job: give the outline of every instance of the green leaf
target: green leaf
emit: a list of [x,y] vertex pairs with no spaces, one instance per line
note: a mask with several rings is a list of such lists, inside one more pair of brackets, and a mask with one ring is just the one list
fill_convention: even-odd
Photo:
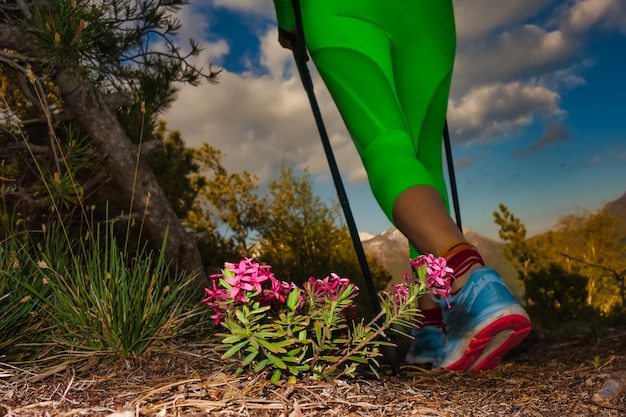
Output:
[[257,351],[253,351],[245,357],[241,363],[242,366],[246,366],[248,365],[255,359],[259,352]]
[[241,323],[245,325],[249,325],[250,323],[250,322],[247,318],[242,311],[237,309],[236,311],[235,309],[235,314],[238,319]]
[[269,362],[268,359],[264,359],[260,361],[259,361],[253,370],[256,373],[258,373],[262,371],[266,367]]
[[273,374],[270,380],[272,383],[276,383],[280,381],[282,374],[280,370],[276,370]]
[[285,362],[295,363],[299,363],[300,361],[299,359],[293,356],[282,355],[282,360]]
[[270,338],[277,337],[279,336],[273,331],[265,330],[261,331],[254,332],[255,337],[259,338],[260,339],[266,339]]
[[306,364],[302,365],[292,365],[288,366],[288,368],[289,372],[293,374],[297,374],[300,372],[304,372],[309,370],[310,369],[310,365]]
[[345,366],[344,374],[352,378],[354,378],[355,377],[354,372],[355,372],[357,368],[355,364],[350,364]]
[[275,366],[280,369],[286,369],[287,365],[278,357],[270,353],[267,353],[267,359]]
[[226,352],[222,355],[222,359],[226,359],[230,357],[236,353],[246,345],[247,345],[249,341],[245,340],[238,343],[233,346]]
[[255,349],[253,350],[257,350],[259,349],[259,345],[258,340],[255,336],[251,336],[248,340],[250,343],[250,345]]
[[273,342],[273,345],[278,348],[281,348],[290,346],[296,343],[296,339],[290,338],[282,341]]
[[267,341],[263,339],[257,339],[260,345],[261,345],[273,353],[284,353],[288,352],[284,348],[275,346],[274,344]]
[[239,335],[232,335],[227,337],[222,340],[222,343],[229,345],[231,345],[241,340],[243,338]]
[[293,288],[295,289],[292,289],[288,296],[287,301],[287,307],[290,311],[294,311],[297,307],[298,303],[298,300],[302,292],[302,291],[297,288]]
[[225,322],[222,323],[223,326],[228,329],[233,333],[245,334],[248,332],[236,322],[234,320],[230,319]]
[[369,343],[371,345],[382,346],[397,347],[397,345],[395,343],[382,340],[377,340]]
[[250,311],[249,315],[256,315],[264,312],[270,309],[272,307],[270,306],[263,306]]

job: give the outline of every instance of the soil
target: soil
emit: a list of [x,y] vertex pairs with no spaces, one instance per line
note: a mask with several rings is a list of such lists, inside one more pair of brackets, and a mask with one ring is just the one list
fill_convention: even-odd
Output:
[[[27,365],[0,363],[0,416],[97,416],[120,417],[145,416],[370,416],[476,417],[487,416],[586,416],[603,417],[626,416],[626,327],[564,336],[536,331],[518,348],[505,357],[499,368],[478,373],[462,374],[431,370],[401,364],[401,374],[393,375],[389,366],[383,366],[380,380],[364,373],[359,378],[335,381],[331,383],[300,379],[297,383],[271,384],[265,374],[235,376],[210,346],[186,346],[155,353],[149,359],[108,362],[97,355],[65,354]],[[401,358],[401,347],[396,350]]]

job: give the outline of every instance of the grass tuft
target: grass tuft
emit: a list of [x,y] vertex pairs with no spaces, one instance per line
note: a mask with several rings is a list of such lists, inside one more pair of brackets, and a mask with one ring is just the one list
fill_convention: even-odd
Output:
[[60,347],[74,350],[95,351],[124,358],[139,356],[155,345],[180,336],[184,331],[186,322],[201,313],[201,306],[190,306],[190,300],[194,300],[195,288],[190,274],[173,271],[165,259],[163,247],[157,253],[144,248],[131,256],[118,246],[112,224],[95,228],[93,237],[70,248],[62,234],[53,227],[47,227],[37,255],[30,260],[35,265],[38,277],[36,285],[25,282],[23,286],[31,292],[32,296],[44,305],[46,319],[53,330],[48,337]]
[[0,226],[2,239],[0,243],[0,353],[6,353],[12,347],[19,343],[28,335],[29,341],[33,342],[37,341],[37,335],[42,323],[38,318],[39,304],[37,299],[21,283],[32,285],[36,279],[36,271],[24,250],[26,237],[26,233],[18,231],[21,223],[9,218],[5,213],[0,221]]

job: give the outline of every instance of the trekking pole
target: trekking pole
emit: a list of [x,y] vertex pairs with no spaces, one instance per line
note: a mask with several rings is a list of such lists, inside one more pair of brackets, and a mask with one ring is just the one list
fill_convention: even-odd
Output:
[[445,151],[451,190],[453,204],[456,220],[457,227],[462,231],[462,227],[459,201],[454,166],[448,126],[447,119],[444,125],[444,130],[443,134]]
[[[357,229],[341,177],[314,91],[314,85],[307,64],[308,57],[305,44],[299,0],[292,0],[296,19],[297,35],[291,36],[293,56],[304,88],[307,94],[317,127],[327,159],[337,193],[352,240],[368,291],[375,314],[379,314],[382,310],[375,285]],[[399,375],[400,369],[395,348],[391,347],[388,352],[394,374]]]

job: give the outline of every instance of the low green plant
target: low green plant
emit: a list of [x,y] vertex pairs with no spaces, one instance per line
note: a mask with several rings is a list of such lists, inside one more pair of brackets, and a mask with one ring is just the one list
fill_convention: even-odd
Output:
[[0,352],[7,353],[17,344],[27,337],[29,342],[36,341],[37,331],[41,326],[41,321],[37,319],[39,308],[37,300],[21,283],[34,283],[36,271],[29,259],[27,252],[29,245],[29,233],[22,230],[23,222],[16,218],[8,215],[5,211],[0,217]]
[[184,330],[185,322],[201,311],[187,302],[194,293],[191,275],[171,271],[165,259],[163,246],[157,254],[144,248],[135,254],[122,251],[116,240],[112,224],[101,228],[95,227],[95,235],[68,249],[62,233],[47,230],[38,258],[34,259],[39,275],[39,285],[25,285],[45,306],[47,318],[54,329],[52,341],[69,348],[95,351],[112,354],[125,358],[139,355],[157,343],[180,336]]
[[36,329],[40,327],[41,323],[34,320],[38,310],[37,302],[19,282],[34,282],[33,269],[29,268],[20,255],[19,250],[15,250],[12,242],[5,242],[0,249],[0,352],[6,352],[8,348],[13,347],[29,334],[32,342],[32,336],[37,334]]
[[385,336],[386,329],[404,334],[400,329],[414,327],[421,313],[417,306],[418,297],[428,292],[448,296],[450,289],[449,274],[453,271],[445,266],[445,259],[428,256],[419,256],[412,264],[414,273],[411,278],[405,273],[405,283],[393,285],[390,290],[379,293],[382,311],[369,323],[349,319],[350,310],[355,307],[353,302],[359,289],[347,279],[333,274],[321,280],[312,277],[301,287],[276,279],[269,266],[261,265],[248,258],[237,264],[226,263],[222,273],[211,276],[211,287],[206,288],[207,298],[202,300],[214,310],[212,318],[226,331],[217,335],[222,338],[222,345],[217,347],[223,353],[222,358],[238,366],[237,373],[269,371],[274,383],[285,377],[293,381],[300,373],[311,373],[314,378],[326,380],[343,376],[353,377],[359,365],[367,363],[376,376],[379,365],[376,358],[381,356],[380,347],[391,344]]
[[592,365],[597,369],[598,369],[602,366],[602,362],[600,356],[595,355],[592,361]]

